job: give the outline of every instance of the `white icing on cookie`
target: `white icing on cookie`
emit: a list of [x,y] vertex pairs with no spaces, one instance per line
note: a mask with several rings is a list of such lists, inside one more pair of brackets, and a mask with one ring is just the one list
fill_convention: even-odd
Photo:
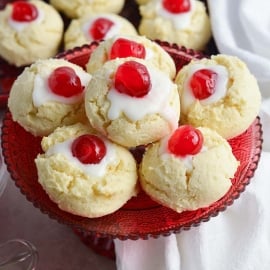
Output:
[[114,120],[118,118],[122,112],[123,113],[134,122],[143,118],[148,114],[158,114],[165,118],[171,125],[172,129],[176,128],[178,124],[179,116],[173,107],[169,106],[169,98],[171,98],[171,92],[173,88],[174,84],[167,75],[160,71],[154,68],[150,67],[148,69],[152,85],[150,90],[147,95],[139,98],[120,93],[114,88],[109,89],[107,97],[110,101],[111,105],[108,113],[108,117],[110,120]]
[[109,165],[117,162],[116,152],[113,145],[108,141],[105,139],[102,140],[104,141],[106,148],[106,154],[101,160],[98,164],[84,164],[80,162],[77,158],[73,156],[71,149],[72,149],[72,144],[75,139],[69,139],[65,141],[54,145],[47,150],[45,154],[46,157],[57,154],[61,154],[64,155],[67,160],[71,163],[78,167],[87,175],[89,175],[95,177],[101,177],[105,175],[107,171]]
[[215,90],[214,94],[213,94],[207,98],[198,101],[203,105],[209,105],[216,102],[221,99],[225,96],[227,91],[228,73],[227,69],[224,66],[220,65],[211,65],[211,66],[200,64],[195,64],[191,66],[190,66],[187,77],[183,85],[184,89],[181,98],[181,109],[183,113],[187,113],[188,108],[197,100],[195,96],[193,94],[192,90],[190,86],[190,81],[192,77],[193,74],[197,71],[201,69],[207,69],[212,70],[212,71],[217,73],[217,78]]
[[[176,155],[170,152],[168,148],[168,142],[170,138],[171,135],[167,136],[166,136],[160,140],[160,144],[158,153],[159,153],[161,159],[166,160],[167,160],[172,157],[180,159],[184,164],[188,172],[191,172],[193,169],[193,159],[195,155],[176,156]],[[196,155],[200,154],[199,153],[207,151],[209,149],[204,145],[203,144],[201,149]]]
[[143,46],[144,46],[145,50],[145,58],[143,59],[148,60],[152,58],[156,56],[155,55],[153,51],[149,48],[145,47],[144,44],[142,42],[134,40],[135,39],[130,39],[126,36],[119,36],[119,35],[115,37],[113,42],[112,45],[113,45],[115,41],[122,38],[123,39],[128,40],[141,44]]
[[113,37],[119,34],[121,27],[121,23],[114,18],[108,14],[104,14],[106,15],[100,15],[90,19],[90,20],[83,24],[82,29],[85,36],[91,41],[95,40],[90,33],[89,30],[94,22],[98,19],[101,18],[105,18],[113,22],[113,24],[112,26],[105,35],[103,39],[105,40]]
[[175,28],[178,29],[183,29],[188,27],[190,23],[192,14],[194,10],[195,6],[195,2],[194,0],[190,0],[190,3],[191,7],[189,11],[177,14],[172,13],[165,9],[164,8],[162,4],[162,1],[159,1],[157,4],[156,10],[158,15],[171,21]]
[[[45,104],[49,102],[57,102],[65,104],[74,104],[82,100],[85,91],[79,94],[74,96],[68,97],[61,96],[56,94],[51,91],[48,85],[48,79],[53,69],[48,69],[42,73],[38,74],[35,76],[34,85],[32,96],[34,107],[38,107]],[[75,70],[76,74],[80,78],[82,86],[86,87],[92,76],[86,72],[82,70]]]
[[31,24],[39,24],[43,21],[45,16],[43,11],[39,9],[38,10],[38,15],[36,19],[32,21],[26,22],[21,22],[13,20],[11,16],[8,19],[8,23],[12,29],[13,28],[15,31],[19,32],[23,30]]

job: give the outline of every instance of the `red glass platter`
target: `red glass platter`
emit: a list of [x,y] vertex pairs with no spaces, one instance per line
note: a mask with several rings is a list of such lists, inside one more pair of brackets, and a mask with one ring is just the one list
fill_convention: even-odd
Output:
[[[120,209],[112,214],[102,217],[93,219],[77,216],[61,210],[56,204],[51,201],[37,180],[37,172],[34,161],[37,154],[42,152],[40,144],[41,138],[35,137],[23,129],[20,125],[13,121],[9,111],[4,115],[2,130],[2,146],[4,159],[11,177],[26,197],[30,201],[44,213],[61,223],[71,226],[75,231],[101,238],[103,237],[111,239],[117,238],[122,240],[129,239],[146,239],[149,237],[157,237],[161,235],[165,236],[185,230],[198,225],[202,222],[208,221],[212,217],[223,211],[237,199],[251,179],[257,167],[260,156],[262,144],[262,132],[260,119],[257,117],[249,128],[242,134],[228,141],[232,147],[234,155],[240,161],[240,165],[232,182],[232,186],[225,196],[218,201],[205,208],[201,208],[197,210],[178,213],[168,208],[162,206],[154,202],[144,193],[140,192],[138,196],[133,198]],[[192,59],[204,57],[201,53],[164,42],[157,42],[174,58],[178,70]],[[88,60],[91,53],[99,43],[92,43],[60,54],[56,57],[62,58],[84,67]]]

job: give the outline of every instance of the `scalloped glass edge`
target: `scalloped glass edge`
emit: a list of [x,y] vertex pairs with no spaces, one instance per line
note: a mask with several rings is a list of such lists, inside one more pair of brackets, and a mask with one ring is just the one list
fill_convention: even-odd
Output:
[[[176,226],[169,228],[164,228],[160,230],[146,233],[141,233],[138,235],[137,233],[124,235],[108,233],[96,231],[86,231],[82,229],[80,225],[76,225],[66,221],[62,220],[56,215],[53,214],[48,211],[38,202],[33,200],[29,194],[22,187],[19,183],[20,181],[16,175],[16,172],[11,171],[12,164],[9,164],[8,160],[9,160],[7,153],[6,155],[5,145],[2,139],[2,148],[4,160],[7,166],[7,170],[10,174],[11,178],[15,183],[15,184],[20,190],[23,195],[37,208],[43,213],[47,215],[61,224],[64,224],[69,226],[80,232],[82,232],[99,237],[104,238],[125,240],[129,239],[134,240],[140,239],[157,238],[160,236],[168,236],[173,233],[178,233],[184,230],[188,230],[193,227],[197,227],[203,222],[207,222],[211,217],[215,217],[221,212],[225,211],[228,206],[232,205],[235,200],[239,198],[240,194],[244,191],[246,187],[250,182],[254,174],[259,162],[261,154],[262,146],[262,128],[259,116],[254,120],[256,121],[253,133],[257,133],[256,137],[259,138],[256,142],[254,150],[254,154],[251,159],[251,161],[246,171],[246,176],[244,180],[236,185],[234,189],[234,193],[225,202],[217,202],[215,209],[210,209],[204,212],[203,216],[200,216],[195,220],[182,226]],[[2,136],[9,136],[3,129],[6,118],[4,118],[2,129]],[[8,118],[7,121],[11,121]]]

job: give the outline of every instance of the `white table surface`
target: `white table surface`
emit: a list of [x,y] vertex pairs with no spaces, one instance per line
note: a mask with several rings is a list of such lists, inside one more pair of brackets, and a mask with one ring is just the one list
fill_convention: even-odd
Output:
[[115,270],[116,268],[114,261],[95,253],[80,240],[69,227],[49,218],[38,209],[21,194],[19,189],[15,185],[8,175],[7,185],[0,199],[0,243],[12,238],[22,238],[31,241],[37,248],[39,256],[38,270],[87,270]]

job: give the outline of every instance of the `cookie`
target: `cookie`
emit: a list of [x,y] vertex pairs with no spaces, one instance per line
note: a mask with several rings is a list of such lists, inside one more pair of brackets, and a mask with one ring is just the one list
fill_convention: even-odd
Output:
[[25,2],[23,1],[17,1],[7,4],[3,10],[0,10],[0,56],[8,62],[18,67],[28,65],[39,59],[45,59],[54,56],[58,51],[58,49],[62,40],[63,32],[63,21],[60,15],[53,7],[42,1],[34,0]]
[[181,124],[190,124],[194,126],[202,126],[212,128],[225,138],[228,139],[239,135],[247,129],[255,119],[259,112],[261,101],[261,96],[257,81],[250,72],[245,63],[236,57],[227,55],[219,54],[211,57],[211,59],[205,58],[201,60],[194,60],[179,71],[174,82],[178,85],[181,103]]
[[89,43],[96,40],[105,40],[111,38],[116,35],[122,34],[125,35],[137,35],[137,31],[133,25],[125,18],[116,14],[108,13],[96,13],[94,14],[90,14],[78,19],[73,19],[69,25],[64,35],[64,41],[65,49],[70,49],[74,47]]
[[86,72],[80,67],[65,60],[61,59],[47,59],[37,61],[29,67],[25,68],[15,81],[11,89],[8,101],[8,107],[11,112],[13,120],[19,123],[26,130],[36,136],[44,136],[50,134],[56,127],[86,121],[86,117],[84,107],[84,95],[86,86],[91,79],[91,75]]
[[216,132],[208,128],[200,128],[196,129],[191,126],[183,125],[170,135],[155,143],[148,146],[144,155],[140,166],[139,177],[142,188],[153,200],[180,213],[187,210],[195,210],[202,207],[206,207],[218,200],[225,195],[231,186],[231,178],[233,178],[239,164],[233,154],[230,146],[227,141]]
[[142,5],[146,4],[151,1],[153,0],[136,0],[136,2],[138,5]]
[[136,163],[133,157],[128,150],[118,145],[114,144],[103,137],[90,133],[93,131],[89,127],[81,124],[75,124],[75,125],[58,128],[47,137],[42,138],[43,154],[39,154],[35,160],[38,174],[38,180],[52,201],[56,203],[60,209],[76,215],[92,218],[100,217],[114,212],[124,205],[129,199],[137,193],[137,172]]
[[142,36],[119,35],[100,43],[98,47],[92,53],[86,66],[86,68],[89,73],[93,73],[97,70],[107,61],[117,58],[136,57],[148,61],[159,69],[168,74],[170,78],[174,78],[176,73],[176,69],[175,64],[172,58],[161,46],[147,38]]
[[99,69],[95,72],[86,90],[85,99],[85,108],[87,116],[91,125],[106,137],[115,142],[126,147],[134,147],[143,144],[147,144],[157,140],[170,133],[178,124],[180,112],[180,103],[176,85],[167,74],[154,67],[144,60],[136,58],[118,58],[107,62]]
[[107,0],[75,0],[71,1],[61,0],[49,0],[50,4],[70,18],[79,18],[87,14],[95,13],[97,12],[101,12],[118,13],[122,10],[125,1],[123,0],[105,1]]
[[144,35],[150,39],[157,39],[184,46],[191,49],[200,50],[205,48],[211,36],[211,28],[209,16],[206,12],[206,8],[203,2],[196,0],[183,1],[186,6],[179,6],[168,1],[153,0],[146,4],[140,6],[141,21],[138,29],[140,34]]

